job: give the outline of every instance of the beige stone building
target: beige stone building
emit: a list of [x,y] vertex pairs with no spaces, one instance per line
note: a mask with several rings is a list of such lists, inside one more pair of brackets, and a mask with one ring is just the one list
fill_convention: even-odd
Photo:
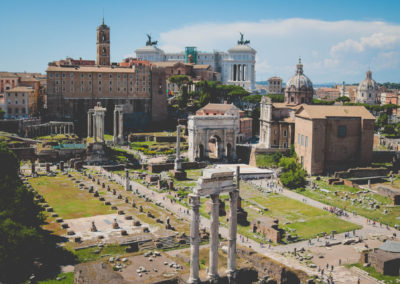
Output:
[[35,90],[33,88],[20,86],[6,90],[4,95],[4,99],[5,117],[8,118],[27,118],[31,116],[36,110]]
[[268,79],[267,93],[272,94],[281,94],[283,93],[282,82],[282,78],[275,76],[272,77]]
[[285,89],[285,103],[272,103],[270,98],[265,96],[261,99],[260,112],[260,141],[257,147],[257,151],[273,152],[286,150],[293,144],[299,161],[307,172],[312,175],[324,173],[355,166],[366,165],[371,162],[372,157],[374,126],[375,117],[364,107],[356,106],[335,106],[311,105],[313,90],[311,81],[303,74],[302,65],[300,62],[297,66],[297,72],[288,82]]
[[77,126],[76,129],[78,133],[86,132],[86,114],[87,110],[94,107],[98,101],[107,109],[106,118],[106,129],[107,133],[112,133],[112,126],[114,106],[118,104],[124,105],[124,121],[136,129],[144,127],[147,123],[163,121],[167,113],[166,88],[165,74],[164,69],[142,61],[120,64],[114,63],[110,64],[110,28],[103,23],[97,29],[97,57],[96,64],[89,60],[66,60],[50,62],[47,71],[47,97],[48,113],[51,119],[62,119],[73,120]]
[[295,116],[295,149],[299,161],[310,175],[315,175],[356,166],[368,165],[372,159],[374,124],[375,118],[365,107],[359,106],[333,106],[301,105]]

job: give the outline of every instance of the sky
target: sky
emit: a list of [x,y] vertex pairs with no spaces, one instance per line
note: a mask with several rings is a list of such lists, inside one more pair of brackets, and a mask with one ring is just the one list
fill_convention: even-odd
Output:
[[166,51],[183,51],[185,46],[196,46],[200,51],[226,50],[235,45],[242,31],[256,52],[256,76],[258,81],[267,79],[272,76],[281,76],[285,82],[294,74],[299,56],[304,64],[304,73],[315,83],[341,82],[356,83],[364,79],[366,71],[370,68],[376,81],[381,82],[400,82],[400,18],[398,14],[400,7],[400,0],[350,0],[305,0],[301,1],[277,0],[248,0],[236,1],[214,0],[192,1],[170,0],[115,0],[111,1],[101,0],[43,0],[29,1],[17,0],[13,1],[1,0],[0,33],[0,71],[10,71],[45,72],[48,62],[69,57],[75,58],[96,59],[96,28],[101,22],[104,13],[105,23],[111,27],[111,61],[118,62],[128,56],[135,56],[135,50],[145,45],[147,32],[152,35],[153,40],[158,40],[158,46]]

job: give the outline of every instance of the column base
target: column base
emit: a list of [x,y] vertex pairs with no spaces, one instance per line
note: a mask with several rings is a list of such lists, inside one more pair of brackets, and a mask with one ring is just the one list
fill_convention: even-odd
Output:
[[217,284],[219,279],[219,275],[217,274],[218,275],[213,275],[209,274],[208,277],[208,283],[213,284]]
[[198,279],[193,278],[189,278],[187,282],[185,283],[190,284],[197,284],[201,283],[201,281],[198,277]]
[[226,272],[227,274],[229,284],[236,284],[237,282],[237,270],[230,270]]

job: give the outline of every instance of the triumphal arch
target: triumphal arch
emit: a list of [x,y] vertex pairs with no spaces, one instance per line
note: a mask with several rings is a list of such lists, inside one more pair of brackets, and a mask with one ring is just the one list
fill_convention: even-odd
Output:
[[207,115],[196,115],[194,116],[189,116],[188,123],[188,128],[189,144],[188,155],[189,161],[203,160],[208,159],[222,160],[223,161],[236,159],[236,139],[239,132],[239,117],[234,115],[213,115],[215,116]]

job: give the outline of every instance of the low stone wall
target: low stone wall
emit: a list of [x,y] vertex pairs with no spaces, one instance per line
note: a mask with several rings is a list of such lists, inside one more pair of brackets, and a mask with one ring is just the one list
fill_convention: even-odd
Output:
[[32,119],[12,119],[0,120],[0,131],[2,131],[19,134],[23,136],[25,134],[24,131],[25,127],[33,125],[37,125],[41,123],[40,119],[34,119],[36,118]]
[[[147,167],[148,170],[152,173],[159,173],[163,171],[166,171],[174,169],[174,163],[164,163],[160,164],[149,164]],[[204,168],[208,165],[206,163],[202,162],[184,162],[182,163],[182,167],[184,170],[191,169],[199,169]]]
[[343,171],[335,172],[334,176],[337,178],[347,179],[350,178],[362,178],[367,177],[382,176],[386,176],[388,175],[390,171],[386,168],[381,167],[379,168],[353,168],[346,170],[348,171]]
[[[154,136],[154,141],[159,142],[176,142],[177,138],[176,136]],[[186,139],[183,137],[181,137],[180,140],[182,142],[186,142]]]
[[379,194],[387,197],[391,198],[393,202],[393,205],[400,205],[400,191],[398,188],[397,190],[389,187],[383,186],[378,186],[376,189]]
[[[144,135],[129,135],[128,137],[128,141],[131,142],[143,142],[147,141],[164,142],[176,142],[177,137],[175,136],[164,136]],[[181,142],[187,142],[186,138],[185,137],[181,137]]]
[[396,151],[373,151],[372,160],[372,162],[379,163],[388,163],[392,162],[394,156],[395,158],[396,154]]
[[302,271],[296,270],[291,269],[282,264],[271,259],[265,256],[255,252],[250,249],[243,247],[237,247],[237,255],[244,258],[248,260],[251,264],[258,272],[258,279],[268,276],[274,279],[279,283],[286,284],[293,284],[308,283],[309,275]]
[[35,152],[35,148],[31,147],[20,147],[18,148],[10,148],[15,154],[19,160],[36,160],[37,157]]

